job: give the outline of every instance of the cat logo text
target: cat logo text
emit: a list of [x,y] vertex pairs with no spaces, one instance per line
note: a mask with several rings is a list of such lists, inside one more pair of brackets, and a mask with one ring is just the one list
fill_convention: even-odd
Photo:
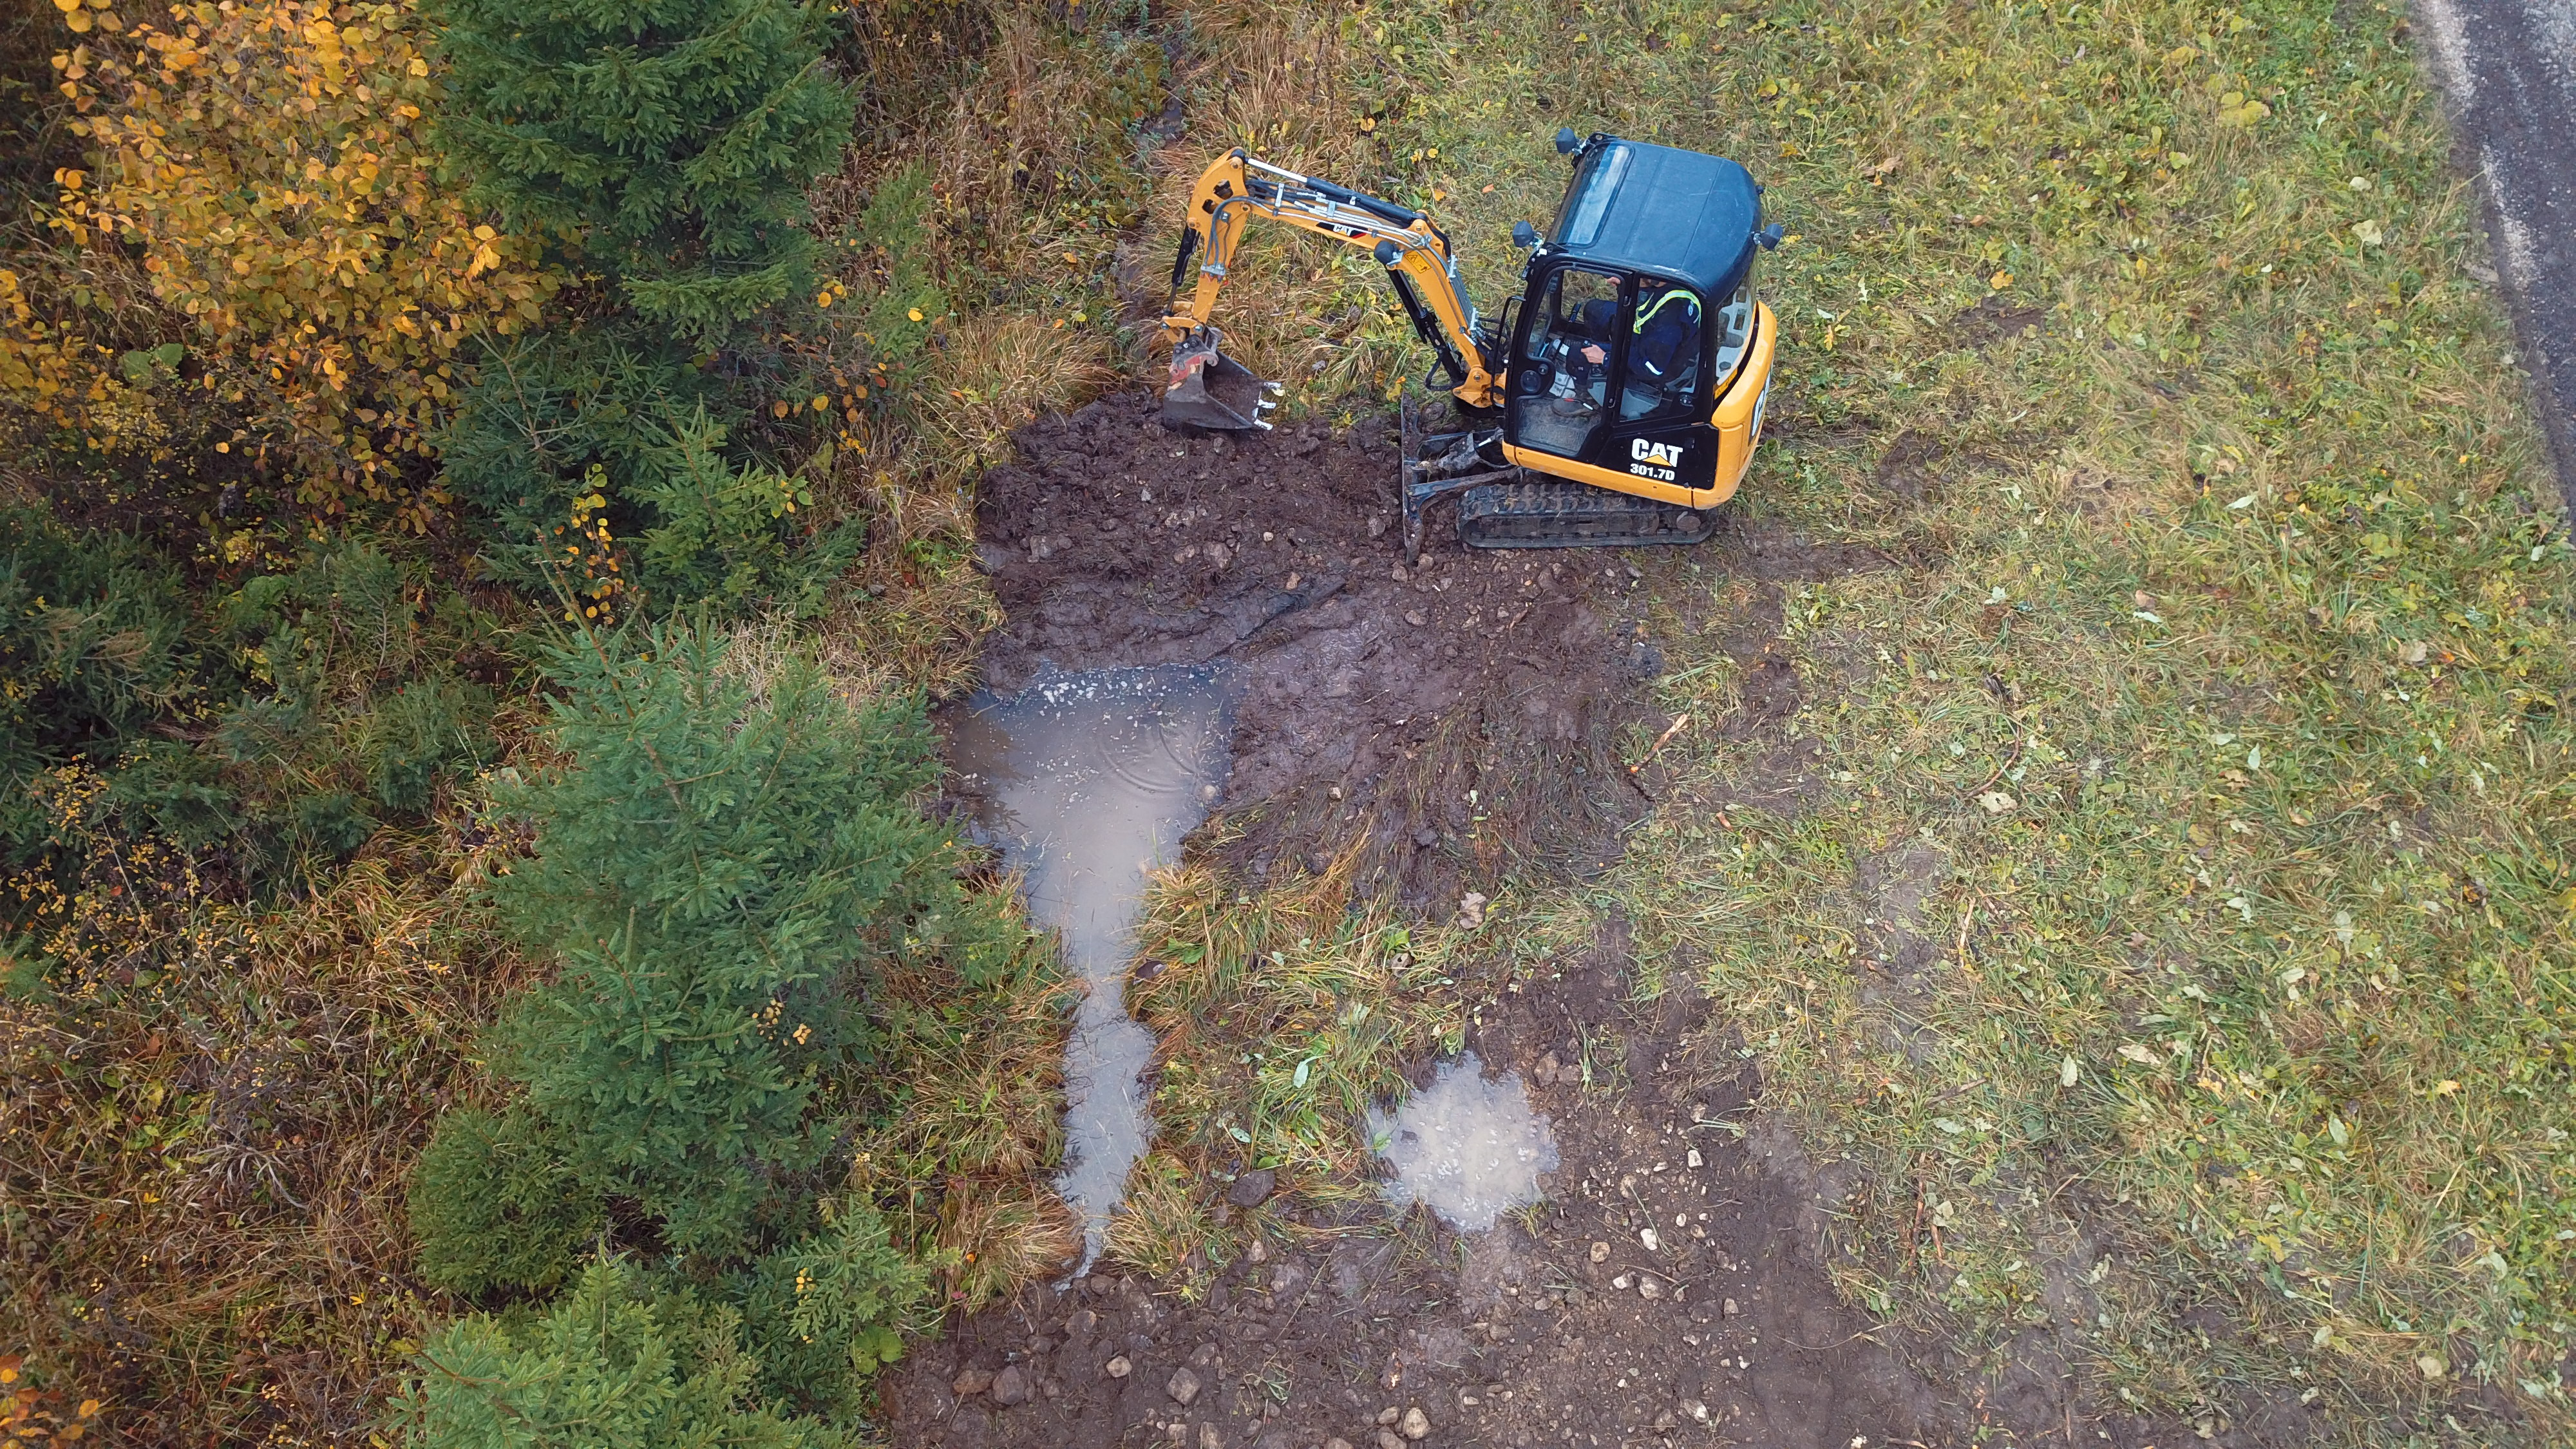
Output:
[[1678,443],[1659,443],[1640,438],[1631,443],[1632,462],[1629,470],[1632,474],[1664,482],[1673,482],[1676,477],[1675,469],[1681,460],[1685,446]]

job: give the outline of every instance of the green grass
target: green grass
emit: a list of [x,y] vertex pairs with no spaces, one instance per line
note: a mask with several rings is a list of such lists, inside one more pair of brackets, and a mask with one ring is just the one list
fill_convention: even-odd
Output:
[[[2469,278],[2480,246],[2434,101],[2387,6],[1791,3],[1758,8],[1362,5],[1341,12],[1341,75],[1313,95],[1349,128],[1344,180],[1431,207],[1459,240],[1489,308],[1510,292],[1509,222],[1550,214],[1564,173],[1545,140],[1559,123],[1718,151],[1746,161],[1793,238],[1757,279],[1786,326],[1773,430],[1738,507],[1749,522],[1878,550],[1896,567],[1780,589],[1781,632],[1806,701],[1776,736],[1729,743],[1703,727],[1664,747],[1665,799],[1606,878],[1536,895],[1537,938],[1574,949],[1606,911],[1635,922],[1644,991],[1692,972],[1765,1074],[1764,1108],[1865,1169],[1839,1274],[1856,1300],[1988,1354],[2047,1315],[2042,1275],[2070,1264],[2092,1300],[2076,1330],[2105,1392],[2139,1407],[2223,1422],[2258,1393],[2317,1401],[2340,1441],[2533,1443],[2570,1428],[2556,1365],[2576,1344],[2576,981],[2570,950],[2569,547],[2495,298]],[[1767,603],[1708,555],[1657,559],[1650,577],[1674,664],[1658,703],[1707,723],[1735,707],[1738,667],[1714,641]],[[1869,882],[1918,844],[1929,867],[1918,929],[1935,956],[1914,995],[1864,995],[1862,964],[1889,944]],[[1717,806],[1789,737],[1822,787],[1797,814]],[[1939,445],[1917,501],[1880,485],[1879,463],[1906,432]],[[1984,299],[2037,310],[2033,330],[1984,342],[1953,320]],[[2070,1256],[2088,1226],[2109,1235],[2100,1258]]]
[[1322,874],[1250,894],[1207,858],[1209,841],[1193,857],[1156,881],[1138,929],[1141,968],[1128,994],[1132,1009],[1160,1038],[1153,1102],[1160,1138],[1110,1231],[1113,1255],[1197,1291],[1206,1268],[1227,1262],[1255,1236],[1283,1237],[1300,1230],[1272,1213],[1237,1222],[1214,1203],[1223,1185],[1242,1171],[1265,1167],[1306,1203],[1355,1205],[1378,1197],[1363,1117],[1372,1105],[1404,1090],[1407,1064],[1461,1046],[1467,1023],[1459,973],[1486,953],[1471,926],[1405,926],[1388,902],[1354,892],[1362,852],[1349,851]]

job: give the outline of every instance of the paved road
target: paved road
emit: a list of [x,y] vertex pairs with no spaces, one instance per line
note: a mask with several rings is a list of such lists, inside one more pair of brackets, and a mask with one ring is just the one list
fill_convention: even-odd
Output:
[[2541,409],[2571,512],[2576,512],[2576,0],[2416,0],[2414,8],[2429,65],[2449,97],[2467,159],[2481,174],[2490,237],[2501,280],[2513,308],[2521,353],[2539,385]]

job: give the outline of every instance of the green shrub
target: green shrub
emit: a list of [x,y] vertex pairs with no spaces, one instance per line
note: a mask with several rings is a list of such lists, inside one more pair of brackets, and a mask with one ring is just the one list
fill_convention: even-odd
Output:
[[928,1270],[892,1247],[885,1223],[871,1204],[854,1197],[821,1205],[827,1221],[821,1230],[765,1257],[734,1280],[734,1290],[759,1368],[758,1385],[771,1400],[832,1414],[857,1408],[867,1383],[879,1367],[901,1356],[902,1331],[927,1299]]
[[437,778],[444,772],[474,769],[492,758],[493,742],[490,721],[496,702],[489,689],[433,674],[380,696],[359,721],[354,742],[357,763],[374,799],[392,810],[414,814],[429,808]]
[[589,635],[555,653],[555,741],[572,764],[498,796],[536,828],[536,854],[496,881],[495,899],[514,934],[561,960],[556,978],[520,998],[494,1030],[494,1061],[562,1137],[572,1165],[595,1190],[630,1195],[663,1218],[667,1240],[679,1250],[730,1255],[745,1248],[753,1214],[777,1176],[814,1167],[835,1129],[811,1110],[819,1088],[856,1064],[864,1047],[864,1020],[853,1005],[872,960],[937,930],[934,918],[958,899],[944,837],[910,802],[936,775],[926,722],[915,701],[856,710],[832,694],[811,662],[790,661],[759,689],[726,668],[719,635],[678,624],[656,631],[641,652]]
[[437,9],[448,94],[439,143],[472,174],[476,198],[499,209],[517,231],[575,239],[584,268],[608,273],[620,305],[659,328],[686,333],[692,345],[721,344],[728,329],[790,298],[810,294],[816,243],[804,230],[806,186],[836,165],[848,140],[854,98],[821,62],[823,13],[797,0],[652,0],[608,6],[592,0],[443,0]]
[[522,1109],[495,1115],[468,1107],[445,1113],[413,1171],[408,1202],[421,1276],[440,1288],[474,1297],[498,1290],[546,1290],[559,1284],[574,1265],[581,1247],[598,1235],[603,1217],[599,1201],[581,1188],[540,1122]]
[[[50,829],[30,799],[29,784],[43,771],[78,762],[110,770],[154,724],[222,686],[188,642],[189,608],[178,574],[141,543],[121,535],[75,535],[34,509],[0,508],[0,849],[21,862],[43,846]],[[161,778],[201,785],[156,749],[148,759]]]
[[541,1315],[510,1321],[479,1314],[446,1325],[429,1340],[391,1414],[396,1429],[414,1449],[822,1449],[848,1441],[810,1420],[791,1418],[757,1402],[754,1365],[740,1348],[735,1311],[701,1304],[681,1293],[653,1294],[640,1271],[621,1261],[600,1261],[586,1269],[573,1289]]
[[[743,614],[761,601],[811,613],[825,583],[857,554],[856,537],[807,531],[792,468],[773,466],[811,423],[747,428],[776,387],[799,401],[810,395],[780,346],[781,322],[810,311],[820,245],[805,229],[808,185],[834,167],[849,136],[852,95],[821,61],[825,12],[796,0],[655,0],[615,7],[577,0],[442,0],[448,100],[439,134],[483,201],[531,232],[557,237],[568,262],[602,279],[587,311],[552,319],[547,333],[497,344],[485,357],[454,424],[439,440],[447,486],[489,521],[483,557],[495,574],[532,593],[631,587],[653,617],[705,603]],[[627,555],[616,573],[590,553]]]

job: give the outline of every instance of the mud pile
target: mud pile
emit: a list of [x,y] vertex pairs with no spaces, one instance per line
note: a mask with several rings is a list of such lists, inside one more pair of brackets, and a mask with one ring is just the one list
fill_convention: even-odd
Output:
[[1113,397],[1021,433],[1022,462],[987,474],[978,513],[982,558],[1009,619],[983,658],[988,686],[1007,695],[1049,663],[1060,669],[1230,661],[1245,672],[1225,807],[1248,832],[1233,849],[1259,874],[1356,846],[1371,853],[1363,877],[1426,904],[1452,891],[1462,871],[1482,877],[1532,859],[1569,864],[1608,848],[1612,831],[1644,805],[1614,761],[1636,682],[1659,667],[1660,652],[1621,616],[1637,577],[1620,555],[1598,550],[1466,552],[1438,518],[1419,568],[1403,567],[1394,492],[1396,455],[1381,418],[1342,432],[1311,421],[1265,434],[1196,437],[1163,429],[1142,394]]

